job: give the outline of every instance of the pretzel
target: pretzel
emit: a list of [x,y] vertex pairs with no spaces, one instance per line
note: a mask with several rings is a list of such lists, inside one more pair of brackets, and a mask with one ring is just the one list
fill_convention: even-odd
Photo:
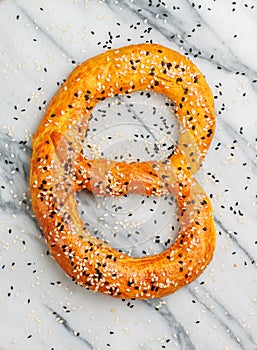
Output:
[[[169,294],[188,284],[197,278],[211,261],[215,247],[215,232],[212,207],[209,198],[193,176],[203,161],[211,142],[215,128],[215,121],[213,97],[205,78],[192,62],[177,52],[156,44],[139,44],[108,51],[90,59],[76,67],[53,98],[33,138],[33,149],[31,161],[31,195],[33,210],[40,224],[53,257],[70,277],[79,284],[93,291],[101,292],[114,297],[144,299],[161,297]],[[87,159],[83,154],[83,143],[93,108],[99,101],[121,94],[128,94],[140,90],[152,90],[165,95],[176,103],[176,114],[180,127],[180,131],[175,151],[166,159],[158,161],[126,163],[103,159]],[[86,188],[99,196],[120,196],[130,192],[143,195],[161,196],[171,193],[176,197],[179,211],[179,231],[175,242],[163,252],[150,256],[134,258],[114,249],[109,245],[93,236],[89,233],[77,210],[76,192]]]

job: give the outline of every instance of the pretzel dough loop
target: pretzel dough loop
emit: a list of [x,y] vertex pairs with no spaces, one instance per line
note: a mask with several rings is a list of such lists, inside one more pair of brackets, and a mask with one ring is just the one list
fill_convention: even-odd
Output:
[[[41,226],[53,256],[67,274],[80,284],[91,290],[122,298],[148,299],[167,295],[195,280],[211,261],[215,247],[215,231],[211,204],[207,195],[192,176],[198,169],[206,154],[211,142],[215,127],[214,104],[211,92],[202,74],[191,62],[177,52],[156,44],[140,44],[109,51],[86,61],[74,70],[53,98],[39,127],[33,138],[33,149],[31,161],[31,194],[33,209]],[[180,126],[180,131],[177,147],[172,155],[166,160],[135,163],[116,162],[104,159],[87,160],[83,155],[82,143],[89,124],[90,115],[97,102],[116,95],[145,89],[152,90],[165,95],[177,103],[176,113]],[[179,230],[177,238],[172,245],[160,254],[139,258],[133,258],[115,250],[89,233],[77,210],[76,191],[87,189],[99,195],[110,196],[119,196],[131,192],[144,195],[164,195],[171,193],[176,196],[179,210]]]

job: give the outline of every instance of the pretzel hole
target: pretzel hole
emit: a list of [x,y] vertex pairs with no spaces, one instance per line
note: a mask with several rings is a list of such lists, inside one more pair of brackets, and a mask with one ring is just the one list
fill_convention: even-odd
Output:
[[89,159],[104,158],[118,161],[133,162],[131,161],[165,160],[171,155],[177,145],[179,130],[178,122],[175,116],[175,104],[166,97],[154,92],[145,91],[130,94],[117,96],[99,103],[94,108],[84,142],[84,153]]

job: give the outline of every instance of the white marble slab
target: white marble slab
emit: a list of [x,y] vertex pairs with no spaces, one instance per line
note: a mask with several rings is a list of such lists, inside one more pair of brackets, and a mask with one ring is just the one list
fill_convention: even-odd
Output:
[[[0,350],[21,349],[77,349],[145,349],[250,350],[257,349],[257,183],[256,179],[257,133],[257,36],[257,1],[165,1],[135,1],[23,0],[0,0],[0,7],[0,170]],[[204,73],[215,96],[217,119],[217,130],[206,160],[198,176],[201,183],[212,198],[217,230],[217,247],[213,261],[201,277],[189,286],[163,299],[148,301],[122,301],[89,292],[71,282],[51,258],[31,208],[29,193],[29,164],[31,152],[31,139],[57,86],[78,63],[107,49],[147,41],[157,42],[188,55]],[[107,212],[116,214],[115,219],[126,224],[104,234],[113,246],[122,247],[138,255],[160,250],[163,246],[152,242],[158,233],[163,243],[176,231],[164,229],[176,224],[175,205],[173,200],[158,200],[130,197],[102,203],[93,196],[80,196],[81,206],[90,213],[91,226],[103,230],[104,226],[101,217]],[[149,133],[147,122],[133,121],[128,125],[128,101],[124,97],[119,106],[114,99],[105,119],[109,130],[102,127],[101,120],[95,123],[98,132],[97,151],[113,157],[117,149],[129,150],[135,130],[146,137]],[[169,142],[158,128],[149,141],[150,152],[142,153],[145,143],[133,148],[133,156],[144,160],[153,151],[156,138]],[[147,103],[148,107],[156,106],[158,113],[173,114],[162,106],[164,101],[151,97]],[[120,136],[113,144],[102,142],[105,131]],[[132,98],[138,109],[146,103],[143,96],[137,95]],[[110,121],[113,110],[122,114],[122,120]],[[157,231],[152,223],[157,218],[161,223]],[[167,154],[164,146],[163,152],[155,153],[156,157]],[[138,234],[131,228],[138,224]],[[108,108],[107,102],[101,109]]]

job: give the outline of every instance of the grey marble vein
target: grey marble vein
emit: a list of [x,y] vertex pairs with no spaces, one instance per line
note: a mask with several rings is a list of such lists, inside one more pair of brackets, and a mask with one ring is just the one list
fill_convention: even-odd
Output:
[[[238,57],[232,51],[218,35],[203,19],[195,9],[188,2],[187,13],[183,20],[179,19],[174,15],[166,7],[158,7],[158,14],[160,17],[165,13],[169,16],[165,24],[156,17],[156,12],[154,8],[150,9],[146,2],[140,1],[140,6],[135,2],[123,1],[120,5],[126,9],[126,18],[124,17],[125,22],[130,18],[127,14],[129,12],[134,14],[138,18],[142,20],[147,19],[148,23],[158,32],[159,32],[168,40],[172,39],[178,46],[181,46],[180,38],[183,38],[183,45],[184,51],[188,53],[191,48],[193,53],[201,51],[201,54],[197,57],[206,61],[211,64],[218,66],[224,71],[228,73],[234,73],[238,71],[243,72],[248,79],[254,91],[257,92],[257,86],[253,82],[254,78],[257,77],[256,71],[250,68],[250,67],[239,61]],[[222,57],[226,57],[226,62],[222,62],[214,58],[210,59],[210,53],[208,48],[204,47],[204,42],[197,42],[198,46],[188,41],[187,37],[187,33],[184,28],[188,28],[188,12],[194,17],[194,21],[203,25],[205,30],[211,37],[208,41],[208,45],[211,41],[215,46],[213,48],[214,52],[222,52]],[[118,15],[120,16],[119,7],[111,0],[106,0],[107,5]],[[142,11],[138,12],[139,6]],[[176,37],[178,33],[180,37]]]
[[200,303],[204,308],[204,309],[208,311],[208,314],[213,316],[218,322],[222,327],[224,331],[229,335],[235,344],[243,350],[253,348],[255,341],[251,334],[246,331],[242,332],[241,329],[241,324],[223,304],[217,300],[209,290],[203,286],[199,282],[195,282],[196,285],[198,285],[198,289],[201,290],[201,294],[208,294],[208,302],[204,302],[200,299],[199,294],[194,292],[193,286],[188,286],[187,288],[191,295],[192,295],[193,299]]
[[[2,186],[0,194],[1,198],[1,206],[3,209],[4,205],[9,205],[9,208],[15,209],[20,211],[23,207],[18,205],[18,200],[23,200],[23,206],[29,203],[23,199],[23,191],[28,193],[29,189],[29,171],[30,167],[29,165],[31,152],[30,147],[25,144],[18,141],[12,139],[4,134],[0,133],[0,147],[1,153],[0,158],[1,170],[0,174],[1,178]],[[17,199],[15,200],[11,197],[9,192],[10,188],[16,191]]]
[[[153,139],[155,141],[157,141],[157,139],[153,132],[150,129],[144,122],[137,112],[130,106],[129,105],[129,101],[127,101],[124,97],[120,96],[118,96],[118,98],[121,102],[125,103],[125,104],[133,113],[135,117],[141,124],[146,130]],[[158,148],[157,152],[159,150]]]
[[248,140],[233,127],[228,121],[221,118],[219,118],[218,122],[222,127],[225,132],[226,130],[227,135],[231,138],[231,142],[235,140],[241,142],[241,150],[246,150],[250,152],[243,152],[245,158],[246,158],[253,168],[256,168],[257,164],[255,160],[256,156],[256,150],[254,144]]
[[[257,267],[254,263],[256,260],[247,250],[247,249],[242,246],[233,234],[229,236],[231,240],[238,248],[243,252],[245,256],[249,261],[249,263],[253,265],[255,267]],[[215,218],[215,224],[226,234],[227,234],[229,230],[225,227],[223,223],[216,217]]]
[[[94,346],[84,337],[80,335],[77,335],[78,332],[73,329],[69,322],[59,313],[58,312],[53,310],[52,308],[47,305],[44,306],[54,315],[57,320],[58,318],[57,324],[64,328],[72,337],[76,337],[83,345],[83,349],[94,349]],[[60,321],[61,319],[61,323]]]
[[[179,323],[174,315],[168,307],[165,304],[158,308],[158,312],[156,309],[156,315],[162,316],[161,317],[169,327],[171,333],[169,334],[173,334],[175,333],[177,337],[176,340],[178,341],[179,345],[179,349],[184,350],[197,350],[197,347],[195,346],[181,323]],[[144,301],[142,302],[151,308],[155,308],[159,301],[154,300],[150,300],[148,301]]]
[[[198,286],[200,293],[196,293],[192,284],[186,287],[187,291],[191,296],[193,300],[202,305],[205,310],[208,311],[208,315],[213,317],[223,329],[224,333],[228,334],[231,339],[235,344],[238,347],[242,349],[249,349],[255,345],[255,341],[251,334],[245,330],[242,334],[240,322],[228,311],[228,309],[217,300],[210,291],[198,282],[197,281],[193,283],[194,286]],[[186,349],[190,350],[197,349],[197,345],[193,345],[192,341],[176,318],[167,305],[163,304],[158,310],[158,315],[162,315],[161,316],[169,326],[171,334],[176,333],[179,343],[180,349]],[[144,301],[148,306],[154,307],[158,302],[154,300],[152,301]],[[204,294],[208,294],[208,302],[203,301],[199,296]]]

